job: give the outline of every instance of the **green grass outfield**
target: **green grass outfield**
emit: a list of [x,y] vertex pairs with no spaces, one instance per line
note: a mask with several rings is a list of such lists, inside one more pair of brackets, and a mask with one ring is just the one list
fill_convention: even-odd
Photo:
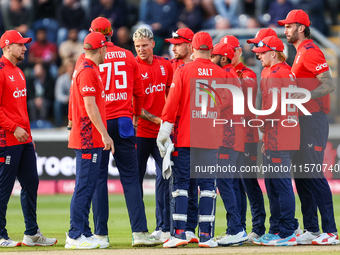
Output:
[[[71,199],[71,195],[56,195],[52,196],[39,196],[37,212],[39,226],[43,234],[48,237],[54,237],[58,239],[58,243],[52,247],[24,247],[0,249],[0,252],[7,251],[61,250],[64,250],[65,240],[65,234],[69,229],[69,207]],[[110,249],[118,248],[123,249],[131,248],[131,231],[126,207],[123,195],[109,195],[110,208],[109,227],[109,235],[111,243]],[[20,204],[20,197],[15,196],[10,199],[7,212],[7,228],[10,238],[18,241],[23,239],[24,225],[24,221]],[[151,233],[154,229],[156,224],[155,217],[155,197],[147,194],[144,198],[148,222],[148,227]],[[226,225],[226,221],[225,210],[221,199],[218,195],[217,203],[216,224],[215,234],[216,236],[225,231]],[[339,229],[340,225],[340,195],[333,195],[335,219]],[[302,218],[299,199],[297,199],[296,216],[302,225]],[[251,215],[248,203],[247,218],[247,232],[251,232]],[[323,254],[325,253],[315,250],[315,252],[299,253],[300,254]],[[266,194],[265,199],[266,211],[269,212],[269,206]],[[90,226],[93,227],[92,212],[90,218]],[[269,225],[267,215],[266,224],[267,230]],[[197,244],[190,244],[189,247],[197,247]],[[334,254],[340,254],[340,249],[339,251]],[[329,255],[334,253],[330,250]],[[208,255],[212,251],[209,249]],[[251,245],[243,245],[246,246],[253,246]]]

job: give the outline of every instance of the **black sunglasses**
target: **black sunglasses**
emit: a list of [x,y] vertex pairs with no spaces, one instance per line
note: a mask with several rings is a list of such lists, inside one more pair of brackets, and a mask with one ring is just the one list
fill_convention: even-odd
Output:
[[181,38],[191,42],[193,40],[184,37],[180,35],[176,32],[172,32],[172,37],[175,39],[180,39]]

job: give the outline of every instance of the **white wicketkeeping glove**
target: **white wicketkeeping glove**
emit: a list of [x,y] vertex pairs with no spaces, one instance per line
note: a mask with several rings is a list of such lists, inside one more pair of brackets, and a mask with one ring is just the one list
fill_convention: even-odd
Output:
[[165,144],[170,137],[170,135],[172,131],[173,124],[172,124],[168,122],[163,122],[165,123],[162,123],[158,134],[156,142],[160,152],[160,154],[162,158],[165,156],[166,152],[166,148]]
[[172,170],[171,166],[175,165],[174,164],[172,160],[171,162],[171,154],[174,150],[174,145],[171,141],[169,137],[165,145],[167,149],[166,148],[166,153],[163,159],[162,169],[162,173],[163,179],[169,179],[172,173]]

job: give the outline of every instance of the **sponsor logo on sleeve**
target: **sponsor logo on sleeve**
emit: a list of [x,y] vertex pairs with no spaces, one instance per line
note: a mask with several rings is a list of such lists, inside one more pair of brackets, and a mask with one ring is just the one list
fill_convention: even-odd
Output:
[[96,91],[94,87],[88,87],[87,85],[81,89],[85,92],[92,91],[90,92],[95,92]]
[[316,67],[316,71],[319,71],[323,69],[323,68],[327,68],[328,66],[328,65],[326,62],[322,64],[318,64]]

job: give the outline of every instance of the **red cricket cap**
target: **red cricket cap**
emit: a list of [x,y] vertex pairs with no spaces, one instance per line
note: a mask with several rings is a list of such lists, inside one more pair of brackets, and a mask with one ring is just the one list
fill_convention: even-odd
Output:
[[213,51],[210,53],[213,55],[218,55],[227,56],[228,59],[232,60],[234,56],[234,50],[231,45],[224,43],[217,43],[214,47]]
[[172,32],[172,38],[169,38],[165,39],[165,42],[169,42],[172,44],[190,43],[192,42],[194,36],[194,32],[191,29],[187,28],[180,28],[182,29],[178,29],[176,32]]
[[260,42],[258,41],[260,41],[266,37],[271,36],[276,36],[277,38],[277,34],[273,29],[269,28],[263,28],[265,29],[260,29],[255,36],[255,37],[256,38],[247,40],[248,45],[249,44],[254,43],[256,44]]
[[32,40],[32,38],[23,38],[23,37],[18,31],[14,30],[8,30],[1,36],[0,41],[0,47],[3,48],[8,45],[15,43],[21,44],[22,43],[30,43]]
[[278,24],[281,26],[284,26],[285,24],[298,23],[302,24],[308,27],[309,27],[311,22],[310,23],[309,17],[307,13],[300,9],[300,10],[295,9],[295,10],[290,11],[287,15],[285,20],[278,20]]
[[222,38],[221,37],[220,43],[222,43],[230,45],[233,49],[236,48],[241,47],[241,46],[238,39],[234,36],[230,35],[227,35]]
[[284,48],[283,42],[276,36],[270,36],[265,38],[258,43],[258,47],[256,49],[252,49],[252,52],[257,53],[263,53],[269,51],[274,51],[283,52]]
[[[105,37],[102,33],[98,32],[91,32],[93,33],[89,33],[85,38],[84,43],[84,49],[87,50],[92,50],[106,46],[113,46],[113,43],[109,42],[107,37]],[[89,44],[93,47],[89,48],[85,48],[85,44]]]
[[113,33],[111,24],[109,20],[103,17],[97,17],[91,22],[91,26],[89,30],[91,32],[99,32],[103,34],[108,36],[112,36]]
[[[209,33],[205,32],[197,32],[194,36],[192,46],[197,50],[209,50],[213,48],[213,42],[211,37]],[[207,48],[201,47],[203,46],[207,46]]]

